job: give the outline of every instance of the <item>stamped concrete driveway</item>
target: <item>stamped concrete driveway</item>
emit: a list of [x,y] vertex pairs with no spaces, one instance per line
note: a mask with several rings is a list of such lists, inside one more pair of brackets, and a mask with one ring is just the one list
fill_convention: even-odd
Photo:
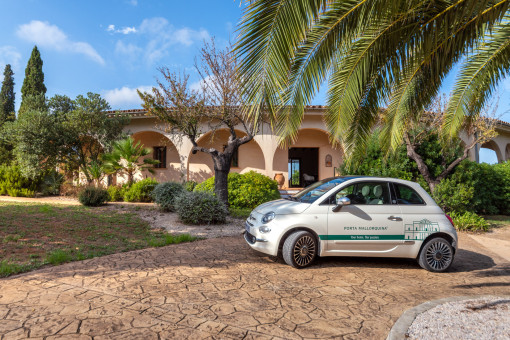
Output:
[[313,338],[384,339],[394,322],[404,310],[428,300],[456,295],[507,294],[510,288],[510,264],[466,235],[460,235],[461,247],[451,273],[435,274],[422,270],[412,261],[401,260],[328,258],[319,260],[318,264],[306,270],[296,270],[253,252],[240,237],[222,238],[108,256],[36,271],[15,277],[0,280],[0,333],[3,339],[19,338],[122,339],[213,338],[224,339],[281,338],[290,339]]

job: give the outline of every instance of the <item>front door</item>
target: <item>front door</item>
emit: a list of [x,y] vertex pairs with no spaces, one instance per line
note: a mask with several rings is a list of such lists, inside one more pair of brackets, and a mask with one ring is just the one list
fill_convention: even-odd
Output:
[[300,188],[309,186],[319,180],[319,166],[318,162],[319,148],[298,148],[294,147],[289,149],[288,153],[289,165],[289,187]]
[[[328,214],[328,220],[327,251],[340,253],[384,252],[388,252],[394,249],[404,241],[404,229],[400,207],[396,204],[392,204],[388,182],[369,181],[359,182],[342,189],[331,198]],[[333,211],[335,199],[343,196],[347,197],[352,201],[350,205],[343,206],[337,213]]]

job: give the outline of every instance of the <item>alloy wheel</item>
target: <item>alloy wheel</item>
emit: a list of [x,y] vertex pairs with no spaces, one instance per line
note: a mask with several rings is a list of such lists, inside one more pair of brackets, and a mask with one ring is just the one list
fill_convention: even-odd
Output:
[[315,256],[316,247],[315,242],[310,236],[306,235],[298,239],[294,247],[293,252],[293,256],[296,263],[300,266],[306,266],[312,262]]
[[437,271],[441,271],[449,266],[453,258],[451,248],[443,242],[438,241],[430,244],[426,251],[426,260],[428,264],[432,268]]

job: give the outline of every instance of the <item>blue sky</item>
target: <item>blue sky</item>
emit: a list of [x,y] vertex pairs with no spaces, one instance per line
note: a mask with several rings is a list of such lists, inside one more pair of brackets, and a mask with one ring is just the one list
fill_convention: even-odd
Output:
[[[24,76],[24,70],[33,46],[37,44],[42,56],[48,98],[58,93],[72,97],[89,92],[99,93],[108,100],[113,109],[129,109],[140,108],[140,102],[135,89],[146,90],[153,86],[158,75],[157,67],[166,66],[176,71],[184,70],[190,74],[192,83],[200,80],[194,69],[194,59],[204,39],[215,37],[219,46],[224,46],[230,40],[235,41],[235,29],[242,12],[239,0],[205,0],[185,1],[169,0],[165,1],[145,0],[76,1],[52,0],[17,0],[3,2],[0,17],[0,70],[8,63],[12,65],[15,75],[16,107],[20,105],[20,90]],[[510,80],[505,80],[499,87],[499,103],[498,114],[502,120],[510,121]],[[495,162],[495,154],[484,150],[481,155],[483,161]],[[455,76],[454,70],[445,83],[444,92],[448,93]],[[313,104],[325,104],[324,89],[315,99]]]

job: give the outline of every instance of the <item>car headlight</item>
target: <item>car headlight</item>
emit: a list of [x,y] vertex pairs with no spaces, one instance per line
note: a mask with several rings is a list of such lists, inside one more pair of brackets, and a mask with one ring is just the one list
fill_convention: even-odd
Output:
[[271,221],[275,218],[275,213],[273,212],[269,212],[267,213],[262,217],[262,221],[263,223],[267,223]]
[[271,230],[271,228],[267,226],[263,226],[259,227],[259,232],[262,233],[269,233]]

